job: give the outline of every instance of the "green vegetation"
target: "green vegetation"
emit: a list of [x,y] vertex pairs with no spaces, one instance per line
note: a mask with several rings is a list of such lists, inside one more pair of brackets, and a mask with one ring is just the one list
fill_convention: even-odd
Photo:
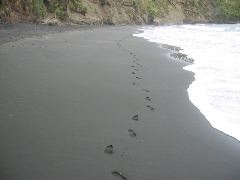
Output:
[[110,4],[108,0],[99,0],[101,5],[104,6],[105,5],[109,5],[110,7]]
[[168,13],[168,10],[169,0],[133,0],[133,6],[141,12],[146,12],[148,15],[149,20],[152,21],[155,17],[160,16],[162,16]]
[[87,12],[87,8],[83,5],[81,0],[72,0],[69,2],[69,6],[71,10],[79,13],[85,15]]
[[82,14],[85,15],[87,11],[87,8],[83,6],[82,1],[80,0],[58,0],[54,1],[44,0],[46,1],[40,0],[21,0],[23,7],[24,11],[29,11],[37,18],[42,18],[46,16],[47,12],[47,10],[52,13],[55,13],[57,17],[61,20],[66,20],[68,17],[68,8],[71,10]]
[[68,0],[62,1],[58,0],[53,3],[50,3],[48,7],[49,12],[54,13],[55,13],[58,19],[62,20],[66,20],[68,17],[68,10],[72,11],[85,15],[87,11],[87,8],[83,5],[81,0]]
[[232,17],[233,18],[239,18],[240,16],[240,0],[216,0],[216,4],[220,9],[223,16],[230,18]]
[[185,0],[184,8],[187,10],[192,11],[192,12],[197,14],[199,15],[203,15],[207,13],[207,6],[204,2],[203,0]]
[[195,22],[209,20],[212,18],[212,15],[215,10],[213,5],[212,2],[216,0],[184,0],[182,4],[181,3],[181,7],[185,16],[185,21],[188,22]]
[[[215,19],[225,20],[232,19],[236,21],[240,19],[240,0],[172,0],[126,0],[128,1],[120,0],[61,0],[0,0],[0,20],[5,18],[7,22],[13,18],[17,19],[19,15],[23,18],[31,16],[33,20],[37,20],[45,17],[48,12],[55,14],[57,18],[61,20],[65,20],[69,19],[71,12],[75,12],[81,14],[85,16],[87,12],[87,8],[84,4],[88,5],[89,7],[104,8],[104,13],[112,12],[111,8],[119,9],[124,8],[123,11],[128,11],[127,13],[132,17],[134,12],[136,17],[141,17],[143,21],[150,23],[154,22],[155,18],[160,18],[165,16],[169,14],[169,7],[175,7],[177,11],[180,7],[186,18],[190,18],[197,21],[202,18],[209,19]],[[133,6],[134,11],[130,10],[129,6]],[[96,14],[96,16],[101,16],[101,12],[100,14]],[[96,6],[91,6],[91,4],[96,4]],[[111,13],[105,15],[111,16]]]
[[46,10],[45,6],[43,2],[43,0],[33,0],[32,3],[32,11],[34,15],[38,18],[40,17],[41,18],[45,16],[46,14]]
[[68,15],[66,9],[67,8],[61,5],[60,5],[58,6],[57,7],[54,11],[54,13],[55,13],[57,18],[61,20],[63,20],[67,19]]
[[67,19],[68,16],[67,11],[67,6],[65,2],[63,1],[57,1],[53,2],[50,2],[50,3],[48,7],[48,11],[52,13],[55,13],[56,17],[61,20],[63,20]]
[[29,11],[37,18],[41,18],[45,16],[47,12],[46,11],[45,4],[44,6],[43,0],[21,0],[21,1],[23,8],[24,11]]

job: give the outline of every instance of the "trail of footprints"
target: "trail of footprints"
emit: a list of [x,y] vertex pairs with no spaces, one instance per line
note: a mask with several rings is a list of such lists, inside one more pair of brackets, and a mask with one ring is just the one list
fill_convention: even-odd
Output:
[[[130,51],[123,49],[122,44],[121,46],[121,41],[122,40],[118,41],[117,46],[121,49],[128,52],[130,56],[131,56],[133,60],[132,61],[133,64],[131,66],[131,74],[134,78],[134,80],[132,83],[133,86],[137,86],[138,84],[138,88],[140,85],[140,81],[144,79],[137,74],[142,70],[140,69],[144,67],[143,66],[140,62],[140,61],[134,53]],[[121,171],[117,170],[113,170],[111,173],[112,175],[121,179],[122,180],[128,180],[128,179]],[[115,152],[115,150],[113,145],[107,145],[104,150],[104,153],[110,155],[114,154]],[[133,129],[128,129],[128,135],[132,138],[136,138],[137,136],[137,132]],[[140,120],[140,116],[137,114],[136,114],[131,117],[131,120],[136,122]],[[151,105],[146,105],[145,108],[146,108],[152,112],[156,109]],[[152,101],[151,97],[148,95],[146,96],[145,96],[144,100],[148,103]],[[141,90],[145,93],[150,93],[151,91],[147,89],[143,88]]]

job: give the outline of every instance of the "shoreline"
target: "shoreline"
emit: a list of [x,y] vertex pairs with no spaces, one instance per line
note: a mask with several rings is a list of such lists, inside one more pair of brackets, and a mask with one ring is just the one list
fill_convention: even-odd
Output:
[[[5,44],[3,43],[13,42],[27,38],[43,36],[44,35],[50,34],[61,33],[71,31],[80,31],[87,30],[91,29],[91,30],[100,28],[129,27],[135,27],[154,26],[158,26],[153,24],[137,25],[138,24],[132,25],[127,24],[111,25],[95,25],[73,24],[69,24],[55,25],[41,24],[37,24],[29,22],[20,22],[18,23],[13,24],[5,23],[0,23],[0,45]],[[167,46],[169,47],[162,47],[170,50],[179,51],[179,47],[171,46],[172,45],[162,44]],[[202,24],[200,23],[202,22],[199,22],[195,23],[183,23],[182,25]],[[205,21],[205,24],[224,24],[222,23],[213,22],[206,23]],[[229,23],[225,22],[223,23],[226,24],[239,24],[240,22]],[[163,25],[159,25],[161,26],[165,26],[172,25],[174,24],[167,24]],[[173,48],[175,49],[171,49],[171,47]],[[178,25],[180,24],[175,24]]]
[[20,40],[22,40],[28,38],[41,37],[41,36],[49,34],[62,33],[70,31],[74,31],[78,30],[81,31],[103,27],[105,26],[85,25],[76,25],[72,24],[54,25],[40,24],[28,23],[17,23],[15,24],[0,24],[0,45],[5,44],[3,43],[14,42]]
[[[220,26],[213,24],[215,25],[200,25],[185,27],[182,33],[177,33],[177,39],[175,39],[174,30],[178,32],[178,28],[183,26],[169,28],[165,27],[160,28],[156,28],[157,34],[155,32],[153,36],[149,35],[152,31],[145,29],[147,34],[145,36],[143,32],[135,36],[144,37],[151,42],[156,42],[161,46],[174,52],[169,55],[169,56],[182,61],[192,62],[195,61],[187,56],[196,58],[197,62],[182,69],[195,73],[193,74],[197,79],[193,82],[191,84],[188,90],[189,96],[193,105],[197,107],[201,112],[206,117],[213,127],[239,141],[239,136],[238,129],[239,129],[236,111],[229,111],[230,104],[232,104],[232,109],[239,107],[237,102],[238,96],[234,96],[234,92],[239,90],[234,88],[234,84],[226,86],[226,85],[220,81],[232,81],[228,77],[222,78],[225,76],[220,72],[225,68],[226,73],[231,75],[230,67],[218,66],[217,62],[224,64],[229,57],[228,63],[234,64],[238,67],[238,62],[232,63],[233,59],[237,59],[237,54],[235,58],[229,51],[230,46],[233,52],[235,47],[231,47],[231,44],[226,44],[225,46],[221,46],[222,43],[218,43],[212,50],[208,51],[215,42],[215,41],[224,42],[227,36],[232,37],[231,31],[226,32],[218,37],[218,39],[213,39],[215,38],[209,35],[214,33],[211,28],[213,27],[220,31],[224,31],[224,27],[231,29],[236,33],[238,33],[237,28],[239,24],[231,26],[226,24]],[[208,37],[200,32],[197,33],[204,39],[209,39],[209,45],[206,44],[198,38],[194,41],[191,35],[184,36],[184,34],[192,34],[191,28],[195,29],[195,33],[203,27],[207,29]],[[215,81],[208,82],[202,78],[205,74],[206,79],[215,79]],[[225,103],[227,104],[221,103],[220,97],[225,98]],[[228,95],[222,91],[227,88],[229,93]],[[214,86],[222,84],[220,90]],[[213,71],[216,67],[216,74],[211,73],[208,71]],[[186,39],[192,39],[187,42],[183,43],[185,41],[183,37]],[[198,52],[204,52],[205,55],[199,55]],[[233,102],[227,98],[237,99]],[[232,74],[233,81],[237,81]],[[161,44],[161,42],[170,44],[172,45]],[[212,59],[205,62],[204,59]],[[227,49],[224,51],[219,50],[225,48]],[[170,30],[165,34],[166,29]],[[232,43],[236,43],[232,38]],[[222,53],[222,57],[217,55]],[[161,38],[160,34],[164,37],[166,38]],[[207,69],[205,73],[203,69]],[[215,91],[211,91],[211,89],[215,89]],[[235,38],[237,40],[237,34]],[[221,78],[219,74],[223,77]]]
[[[190,101],[186,90],[193,79],[193,73],[183,70],[184,63],[168,58],[169,50],[161,48],[156,44],[148,42],[144,39],[131,36],[137,29],[137,27],[106,27],[83,31],[76,31],[52,34],[48,35],[48,39],[40,40],[33,38],[24,41],[14,42],[18,45],[13,48],[7,44],[0,45],[0,70],[1,74],[0,82],[3,86],[0,90],[1,107],[0,114],[2,121],[0,125],[0,140],[1,144],[0,156],[2,160],[0,177],[6,180],[19,180],[44,179],[48,180],[101,179],[111,180],[115,178],[111,172],[116,171],[121,172],[130,180],[163,179],[175,180],[196,179],[212,180],[217,179],[239,180],[240,176],[240,143],[228,136],[214,129],[195,106]],[[106,145],[113,145],[114,149],[113,154],[105,154]]]

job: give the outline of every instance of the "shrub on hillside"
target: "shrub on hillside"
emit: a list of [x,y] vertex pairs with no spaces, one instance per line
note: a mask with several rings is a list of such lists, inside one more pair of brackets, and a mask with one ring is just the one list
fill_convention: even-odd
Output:
[[84,15],[87,13],[87,9],[82,3],[82,1],[78,0],[71,0],[69,3],[69,5],[70,9],[76,12],[80,13]]
[[110,6],[111,5],[109,1],[107,0],[99,0],[101,5],[104,6],[105,5],[109,5]]
[[32,3],[32,11],[34,15],[38,18],[41,18],[45,16],[47,12],[46,11],[45,4],[44,6],[43,0],[33,0]]
[[240,17],[240,1],[238,0],[215,0],[217,1],[216,3],[217,7],[219,7],[223,16],[229,17],[238,18]]

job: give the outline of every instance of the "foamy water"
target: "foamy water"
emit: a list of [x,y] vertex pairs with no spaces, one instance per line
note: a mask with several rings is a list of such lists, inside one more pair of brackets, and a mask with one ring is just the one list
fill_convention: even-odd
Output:
[[188,90],[189,97],[191,101],[205,116],[208,119],[212,126],[221,131],[240,140],[240,24],[235,25],[188,25],[174,26],[152,27],[148,27],[141,29],[143,32],[134,35],[148,39],[149,41],[181,47],[182,48],[181,53],[187,54],[191,58],[195,60],[194,64],[185,67],[184,69],[195,73],[195,81],[190,86]]

